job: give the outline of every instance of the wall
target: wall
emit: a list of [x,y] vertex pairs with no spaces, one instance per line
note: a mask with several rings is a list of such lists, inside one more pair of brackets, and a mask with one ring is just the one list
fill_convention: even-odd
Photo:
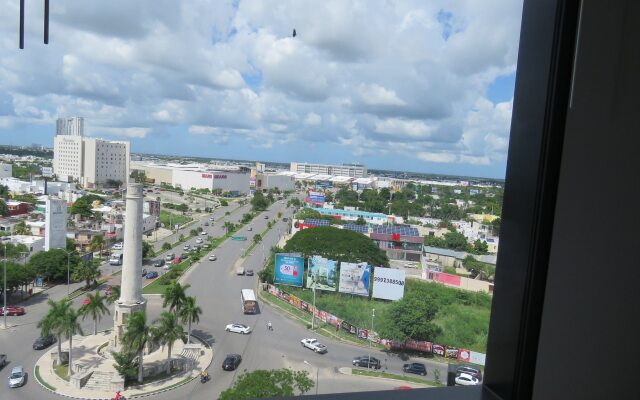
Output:
[[[638,398],[639,388],[635,378],[638,356],[637,340],[640,334],[636,321],[640,304],[638,293],[638,233],[632,229],[640,223],[636,202],[640,197],[639,164],[637,155],[639,123],[637,116],[638,96],[640,92],[640,54],[637,44],[640,40],[640,4],[636,1],[582,2],[581,30],[575,72],[572,103],[567,116],[559,186],[536,366],[533,399],[625,399]],[[589,216],[594,210],[604,210],[605,216],[599,219],[598,231],[607,234],[596,234]],[[603,279],[603,271],[614,271],[620,279]]]
[[44,246],[45,250],[56,249],[66,249],[66,243],[67,211],[67,205],[65,200],[51,199],[47,199],[46,203],[45,224],[45,241]]
[[0,164],[0,178],[8,178],[12,177],[12,165],[10,164]]

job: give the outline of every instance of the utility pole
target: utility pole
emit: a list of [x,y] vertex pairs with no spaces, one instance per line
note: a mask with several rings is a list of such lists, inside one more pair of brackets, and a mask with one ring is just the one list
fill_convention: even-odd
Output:
[[371,363],[370,358],[371,360],[371,334],[373,331],[373,323],[375,315],[375,309],[372,309],[372,316],[371,329],[368,335],[369,342],[369,346],[368,363],[367,367],[370,368]]
[[313,301],[312,320],[312,325],[311,329],[313,330],[314,328],[315,316],[316,300],[316,296],[315,279],[313,282],[312,292],[313,290]]

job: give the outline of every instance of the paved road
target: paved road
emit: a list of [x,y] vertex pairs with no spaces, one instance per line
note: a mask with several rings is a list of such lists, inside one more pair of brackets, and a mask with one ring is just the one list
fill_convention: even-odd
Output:
[[[198,324],[194,326],[194,333],[209,341],[213,345],[214,357],[210,370],[213,380],[205,385],[200,384],[197,380],[180,388],[153,397],[159,399],[211,399],[230,386],[238,375],[247,370],[289,367],[308,370],[313,379],[318,372],[318,393],[331,393],[355,391],[390,389],[398,384],[393,382],[341,375],[336,372],[338,367],[350,365],[352,357],[367,354],[367,350],[350,344],[337,343],[319,338],[329,346],[329,354],[319,355],[301,347],[300,339],[311,335],[306,328],[263,305],[258,315],[243,315],[239,301],[240,289],[257,287],[257,277],[237,276],[233,270],[234,263],[251,242],[252,236],[265,230],[268,221],[274,219],[279,211],[287,217],[291,216],[290,210],[285,210],[285,202],[278,202],[252,222],[253,232],[248,232],[246,227],[238,233],[247,236],[247,241],[227,241],[214,251],[219,259],[211,262],[205,258],[185,275],[184,281],[191,285],[188,294],[196,296],[204,312]],[[20,324],[8,331],[0,331],[0,351],[8,353],[10,363],[5,369],[7,375],[11,366],[23,364],[29,373],[41,353],[31,350],[31,345],[38,333],[34,326],[46,310],[46,296],[42,296],[28,306],[28,314],[20,318]],[[258,244],[245,263],[245,269],[259,269],[270,246],[276,243],[287,227],[280,218],[263,240],[264,246]],[[0,399],[44,399],[57,397],[42,390],[36,382],[28,382],[24,388],[10,390],[0,383]],[[238,370],[231,372],[222,371],[221,364],[226,354],[232,352],[243,354],[243,361]],[[239,322],[255,327],[250,336],[224,332],[225,325],[232,322]],[[374,350],[371,354],[386,362],[386,368],[391,372],[400,372],[403,361]],[[148,320],[154,320],[161,311],[161,296],[148,296]],[[208,229],[211,235],[220,236],[224,227],[217,223]],[[434,367],[441,369],[441,376],[445,376],[444,365],[435,363],[428,363],[429,373],[432,377]],[[112,316],[106,316],[99,325],[101,330],[112,327]],[[239,210],[228,217],[230,221],[237,222],[245,211]],[[92,322],[88,320],[83,325],[84,330],[91,332]],[[59,295],[60,288],[52,288],[47,296]],[[266,328],[267,321],[273,322],[274,332],[269,332]],[[202,217],[197,224],[189,227],[187,231],[205,222],[206,217]],[[195,237],[187,242],[195,245]],[[215,210],[224,216],[224,209]],[[76,307],[81,302],[80,298],[75,300]]]

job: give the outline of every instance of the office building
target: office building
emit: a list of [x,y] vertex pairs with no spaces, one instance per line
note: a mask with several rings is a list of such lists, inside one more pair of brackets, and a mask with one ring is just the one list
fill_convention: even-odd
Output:
[[364,178],[368,175],[366,166],[359,164],[347,164],[335,165],[323,164],[303,163],[291,162],[289,171],[297,173],[320,174],[334,176],[343,176],[357,178]]
[[56,136],[62,135],[73,136],[84,136],[84,117],[67,117],[65,118],[58,118],[56,122]]

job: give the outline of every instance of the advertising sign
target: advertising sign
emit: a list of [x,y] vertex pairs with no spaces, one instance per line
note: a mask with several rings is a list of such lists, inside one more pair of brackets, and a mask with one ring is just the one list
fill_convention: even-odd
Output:
[[304,267],[304,258],[287,254],[276,254],[275,259],[275,271],[274,282],[277,284],[281,284],[293,286],[302,287],[303,283]]
[[53,175],[53,168],[51,167],[43,167],[41,168],[42,176],[47,177],[52,177]]
[[309,268],[307,278],[307,288],[315,288],[321,290],[336,291],[336,278],[337,262],[332,260],[327,259],[320,256],[313,256],[309,261]]
[[372,295],[375,298],[390,300],[398,300],[403,299],[405,282],[405,271],[391,268],[377,267],[374,272]]
[[311,191],[310,190],[308,200],[309,198],[309,202],[316,204],[322,204],[325,202],[325,198],[324,193]]
[[340,262],[340,271],[339,292],[364,296],[368,296],[370,284],[371,268],[367,263],[357,263],[359,264],[344,262]]

